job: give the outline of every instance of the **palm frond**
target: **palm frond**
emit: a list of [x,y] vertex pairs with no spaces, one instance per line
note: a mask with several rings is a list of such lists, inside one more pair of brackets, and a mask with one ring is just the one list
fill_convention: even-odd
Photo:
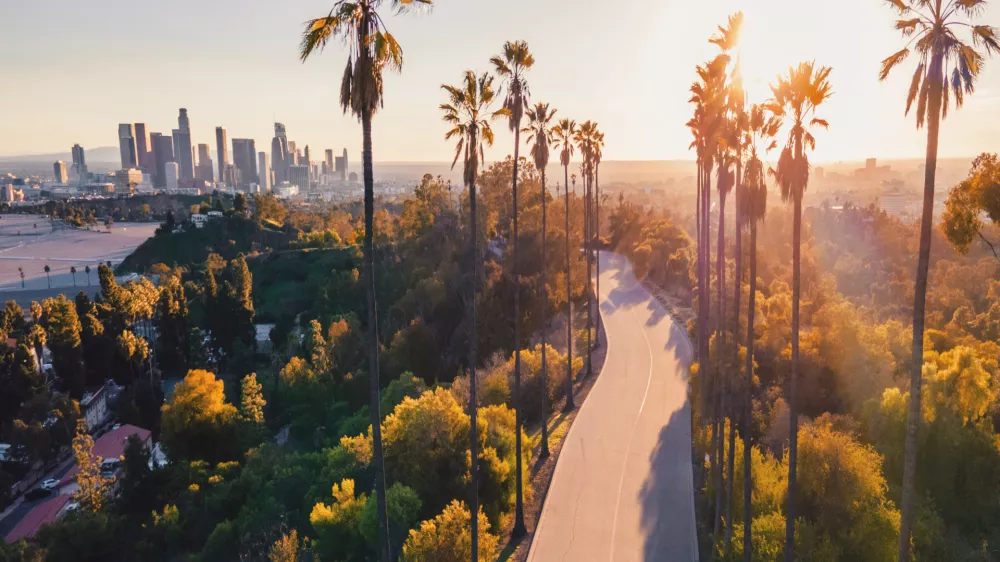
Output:
[[904,48],[884,59],[881,64],[879,75],[879,80],[883,81],[886,79],[893,68],[901,63],[907,58],[910,53],[909,48]]

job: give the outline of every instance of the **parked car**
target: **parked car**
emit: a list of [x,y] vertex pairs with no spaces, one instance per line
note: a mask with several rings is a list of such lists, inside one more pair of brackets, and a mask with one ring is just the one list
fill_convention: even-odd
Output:
[[55,489],[58,485],[59,481],[55,479],[47,479],[42,482],[40,489],[50,491]]

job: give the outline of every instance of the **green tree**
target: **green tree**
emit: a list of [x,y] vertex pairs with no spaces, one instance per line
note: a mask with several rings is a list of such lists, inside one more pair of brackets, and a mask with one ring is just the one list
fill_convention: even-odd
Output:
[[[540,283],[542,291],[542,313],[541,348],[546,349],[548,295],[548,287],[545,273],[547,264],[546,257],[547,242],[546,207],[548,196],[546,185],[546,169],[548,165],[550,137],[553,135],[551,122],[557,110],[549,108],[549,104],[538,102],[534,108],[529,108],[527,112],[529,123],[524,132],[529,135],[527,141],[531,146],[531,156],[536,169],[540,171],[542,186],[541,209],[542,218],[541,227],[541,259],[542,263]],[[547,390],[542,393],[543,402],[542,409],[547,418],[548,412],[548,384],[546,354],[542,354],[541,367],[542,388]],[[549,456],[547,420],[542,418],[542,439],[540,457],[545,458]],[[478,506],[472,505],[473,511],[477,510]]]
[[73,495],[73,501],[78,502],[82,511],[90,513],[97,513],[101,511],[105,502],[106,491],[108,483],[102,475],[100,466],[103,459],[92,453],[94,442],[87,431],[86,422],[82,419],[77,422],[76,435],[73,440],[74,456],[78,470],[74,477],[78,488]]
[[[947,117],[950,90],[956,108],[961,108],[966,93],[972,93],[977,79],[984,65],[984,50],[987,56],[1000,52],[996,28],[974,23],[986,7],[986,0],[967,0],[926,2],[919,0],[891,0],[890,4],[900,17],[895,26],[907,42],[906,47],[882,60],[879,78],[884,81],[893,69],[905,61],[914,52],[919,60],[910,84],[905,110],[908,115],[913,102],[917,100],[916,121],[918,129],[927,123],[927,141],[924,176],[924,194],[920,230],[920,244],[914,295],[911,373],[910,378],[910,408],[908,416],[901,509],[902,517],[899,539],[898,560],[904,562],[909,559],[911,526],[915,507],[914,484],[917,461],[917,436],[920,414],[925,307],[930,256],[934,197],[940,121]],[[971,45],[959,38],[956,31],[964,28],[970,31]]]
[[234,203],[233,208],[234,212],[242,214],[247,211],[246,196],[241,192],[237,192],[234,198]]
[[[475,374],[478,366],[476,318],[477,314],[476,304],[479,287],[479,273],[480,265],[477,222],[478,217],[476,185],[479,167],[484,156],[484,146],[492,146],[494,137],[490,122],[498,116],[498,112],[491,112],[490,108],[496,96],[496,92],[493,88],[493,77],[486,73],[477,77],[471,70],[464,73],[464,82],[460,86],[442,85],[449,97],[449,102],[439,106],[444,113],[443,119],[451,128],[445,133],[445,139],[458,138],[452,168],[459,158],[463,158],[463,180],[469,192],[471,252],[469,297],[466,311],[469,328],[468,343],[469,350],[468,366],[471,376],[469,399],[469,410],[473,411],[478,405],[476,391]],[[478,467],[473,465],[470,478],[472,504],[474,509],[478,509]],[[478,455],[478,428],[474,419],[470,425],[470,445],[473,459]],[[478,540],[477,521],[472,521],[471,535],[474,545]]]
[[158,337],[156,341],[160,366],[167,372],[182,372],[188,367],[188,352],[190,348],[188,314],[188,304],[185,290],[178,277],[170,276],[161,284],[159,297],[154,313],[158,329]]
[[217,379],[213,373],[203,370],[191,370],[175,388],[169,399],[162,407],[162,426],[161,439],[171,459],[205,460],[211,462],[230,460],[238,454],[233,443],[233,424],[237,412],[236,408],[226,402],[222,381]]
[[81,324],[74,304],[63,295],[59,295],[55,298],[47,299],[43,305],[46,311],[47,325],[47,344],[53,355],[53,367],[72,396],[78,399],[82,397],[85,389],[85,372],[82,358],[81,335]]
[[[520,304],[520,271],[518,256],[520,243],[518,225],[519,210],[518,195],[518,173],[521,123],[524,113],[529,107],[528,99],[530,92],[524,74],[534,65],[534,59],[525,41],[509,41],[504,44],[502,55],[490,58],[498,76],[507,84],[507,95],[504,101],[504,105],[510,129],[513,133],[515,142],[513,156],[512,193],[513,209],[512,232],[511,237],[513,244],[514,327],[515,361],[513,401],[518,417],[518,429],[520,426],[520,349],[522,344],[520,334],[521,319]],[[516,468],[516,496],[515,519],[512,536],[518,539],[527,533],[524,521],[521,465],[519,461]],[[516,438],[521,439],[519,430]],[[473,544],[473,552],[478,551]]]
[[[376,322],[374,253],[374,191],[372,145],[372,118],[383,103],[383,72],[386,68],[401,72],[403,61],[402,47],[386,29],[378,12],[383,0],[360,0],[356,2],[338,0],[327,16],[314,19],[306,23],[300,48],[301,58],[303,62],[313,54],[323,50],[331,38],[343,38],[348,44],[348,59],[341,84],[340,101],[344,114],[349,111],[361,121],[363,141],[362,159],[363,165],[365,221],[363,248],[368,337],[367,345],[370,388],[370,413],[374,430],[375,476],[375,493],[379,508],[380,537],[379,559],[387,562],[391,550],[388,540],[384,474],[378,406],[379,377],[378,372],[378,332]],[[392,6],[400,12],[415,5],[431,6],[433,0],[391,0]]]
[[941,229],[952,246],[962,254],[967,254],[972,243],[977,237],[989,247],[996,258],[1000,260],[993,242],[986,238],[983,232],[984,226],[983,215],[996,225],[1000,220],[1000,163],[996,154],[982,153],[974,160],[967,178],[951,189],[946,202],[946,207],[941,219]]
[[[495,560],[499,554],[499,537],[488,532],[482,534],[477,549],[473,551],[471,536],[467,531],[470,525],[471,514],[462,501],[454,500],[435,518],[421,523],[418,529],[411,530],[409,536],[403,546],[403,560],[407,562],[463,562],[470,559]],[[489,523],[483,512],[478,512],[479,527],[488,528]]]
[[261,384],[257,383],[257,378],[255,372],[243,378],[241,382],[241,398],[240,415],[247,423],[260,425],[264,422],[264,409],[266,402],[263,397]]
[[564,168],[565,218],[566,244],[566,271],[567,333],[567,351],[569,358],[567,362],[567,371],[565,381],[565,403],[564,410],[568,412],[574,410],[572,358],[573,342],[571,275],[571,257],[569,209],[570,209],[568,168],[574,152],[574,141],[577,127],[575,121],[564,118],[551,130],[555,144],[560,148],[560,163]]
[[768,106],[776,116],[783,117],[787,115],[792,125],[788,139],[779,159],[775,176],[784,201],[793,200],[793,272],[791,366],[788,397],[790,436],[788,463],[788,505],[786,513],[786,562],[794,560],[794,536],[798,431],[797,390],[797,377],[799,366],[799,309],[801,290],[801,243],[802,199],[808,184],[809,164],[806,152],[809,148],[815,149],[815,139],[809,129],[815,126],[826,128],[828,122],[815,116],[817,108],[833,94],[828,78],[831,70],[827,67],[817,67],[811,62],[804,62],[792,68],[772,86],[773,99]]

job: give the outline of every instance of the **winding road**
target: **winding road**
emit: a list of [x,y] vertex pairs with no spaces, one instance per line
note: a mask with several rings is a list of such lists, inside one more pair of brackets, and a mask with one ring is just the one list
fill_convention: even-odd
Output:
[[687,396],[687,367],[693,355],[691,343],[657,299],[636,280],[626,257],[601,251],[600,308],[609,346],[602,372],[570,429],[559,457],[528,556],[528,562],[609,562],[698,561],[698,551],[695,524],[691,446],[690,409]]

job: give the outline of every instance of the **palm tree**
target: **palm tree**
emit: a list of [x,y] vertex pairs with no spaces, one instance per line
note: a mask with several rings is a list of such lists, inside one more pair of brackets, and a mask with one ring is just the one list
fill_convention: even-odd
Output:
[[521,120],[528,105],[529,88],[523,74],[533,66],[534,60],[525,41],[509,41],[504,44],[502,55],[490,58],[495,70],[507,85],[507,94],[503,104],[508,113],[508,123],[515,139],[513,158],[512,194],[513,206],[513,259],[514,313],[514,390],[516,450],[515,485],[515,521],[512,533],[513,538],[520,538],[526,534],[523,510],[523,493],[521,451],[521,438],[522,410],[520,402],[520,322],[520,293],[518,253],[519,246],[517,185],[518,173]]
[[[600,236],[600,217],[599,213],[600,203],[599,176],[599,168],[602,158],[602,150],[604,146],[604,134],[597,129],[595,124],[595,131],[593,141],[593,154],[592,154],[594,169],[594,232],[593,237],[598,246],[599,252]],[[600,260],[598,254],[598,258],[595,262],[595,277],[596,287],[595,291],[599,299],[600,293],[599,289],[600,285]],[[601,317],[598,313],[594,339],[595,337],[594,347],[600,347],[600,329]]]
[[20,279],[21,277],[22,290],[25,286],[25,274],[23,269],[20,265],[18,268]]
[[815,139],[809,129],[813,126],[827,128],[828,122],[815,116],[816,109],[833,94],[828,79],[831,69],[823,66],[816,67],[814,62],[802,62],[796,67],[789,68],[787,75],[779,77],[777,84],[771,86],[773,98],[768,107],[778,117],[788,116],[792,124],[787,141],[780,155],[775,175],[783,201],[791,200],[793,204],[793,264],[791,368],[788,391],[789,423],[790,432],[785,555],[786,562],[794,560],[794,532],[796,485],[798,419],[796,407],[797,379],[799,352],[799,309],[801,290],[801,229],[802,199],[808,183],[809,165],[806,150],[815,147]]
[[541,345],[542,349],[541,366],[542,396],[542,410],[544,414],[542,422],[542,440],[540,458],[549,457],[547,420],[548,414],[548,390],[546,356],[546,348],[548,293],[546,278],[547,263],[546,258],[546,245],[547,229],[546,203],[548,196],[546,188],[546,169],[549,159],[549,146],[552,133],[552,121],[557,110],[550,110],[549,104],[540,102],[526,112],[530,124],[522,131],[529,135],[527,141],[531,148],[531,154],[534,165],[541,174],[542,194],[541,207],[542,211],[541,232],[541,275],[542,303],[541,312],[542,318]]
[[584,192],[584,249],[586,253],[586,269],[587,325],[586,339],[587,355],[586,367],[588,376],[592,376],[592,360],[593,298],[591,286],[592,248],[592,223],[591,219],[592,211],[592,190],[594,167],[594,147],[595,137],[598,132],[596,123],[588,120],[579,126],[574,139],[583,158],[581,169]]
[[75,288],[76,286],[76,280],[75,278],[76,270],[75,266],[71,266],[70,270],[73,278],[73,283]]
[[[751,435],[750,430],[752,419],[754,333],[755,310],[757,249],[757,224],[763,221],[766,211],[767,188],[764,173],[764,163],[758,154],[758,144],[765,144],[762,151],[767,152],[777,147],[774,139],[781,125],[780,118],[767,115],[763,106],[754,104],[746,115],[746,145],[750,151],[742,182],[745,192],[738,200],[738,211],[743,220],[737,226],[750,229],[750,277],[746,343],[746,375],[743,420],[744,514],[744,533],[743,542],[744,560],[750,562],[752,550],[751,539],[752,517]],[[741,305],[737,297],[737,309]]]
[[[375,488],[379,525],[379,558],[384,562],[389,560],[392,552],[389,538],[385,491],[385,478],[380,423],[377,325],[374,283],[373,238],[374,195],[373,186],[371,122],[375,113],[383,104],[383,71],[387,68],[398,72],[402,69],[403,55],[401,46],[387,30],[378,10],[384,0],[338,0],[327,15],[306,22],[300,46],[300,58],[303,62],[315,53],[322,52],[331,39],[340,37],[348,46],[348,58],[341,82],[339,100],[344,113],[350,113],[359,119],[362,125],[363,145],[362,153],[364,182],[365,232],[363,251],[366,296],[370,393],[370,413],[372,428]],[[390,5],[397,11],[403,11],[415,5],[430,6],[433,0],[390,0]]]
[[[946,118],[949,105],[949,91],[954,97],[955,108],[961,108],[965,94],[973,94],[976,81],[983,67],[985,58],[981,50],[988,56],[1000,51],[996,28],[988,25],[977,25],[972,21],[986,9],[986,0],[889,0],[892,7],[903,19],[897,20],[895,27],[907,40],[906,47],[882,60],[879,80],[885,80],[891,71],[914,53],[918,56],[918,63],[910,83],[905,109],[906,115],[917,100],[916,120],[918,129],[927,123],[927,138],[925,162],[924,195],[918,264],[915,283],[910,395],[905,444],[898,560],[907,561],[910,553],[910,536],[914,507],[914,487],[917,452],[917,430],[920,422],[924,319],[933,214],[933,207],[940,121]],[[955,31],[964,27],[970,31],[971,43],[958,37]]]
[[573,140],[577,129],[576,122],[567,118],[562,118],[552,130],[552,135],[556,146],[560,148],[560,163],[564,168],[565,204],[566,263],[567,330],[567,371],[565,385],[566,400],[564,410],[568,412],[574,410],[572,361],[573,355],[571,275],[571,256],[569,210],[570,206],[569,193],[570,180],[568,171],[568,167],[574,152]]
[[87,276],[88,287],[89,286],[91,285],[91,281],[90,277],[91,269],[89,265],[88,265],[86,266],[85,267],[85,272]]
[[[470,388],[469,411],[470,418],[471,490],[470,513],[479,514],[478,489],[478,459],[477,392],[476,367],[477,363],[476,300],[478,289],[479,254],[478,247],[476,180],[480,163],[484,161],[484,146],[491,146],[495,138],[489,122],[498,115],[490,113],[489,109],[497,94],[492,85],[494,79],[487,72],[477,77],[473,71],[467,71],[460,86],[441,85],[449,97],[449,102],[439,106],[444,113],[443,120],[451,126],[445,135],[446,141],[457,137],[456,153],[452,165],[453,169],[459,158],[463,158],[463,179],[469,191],[471,248],[471,283],[467,314],[470,326],[469,347],[469,372]],[[470,518],[472,562],[478,560],[478,517],[474,516]]]
[[47,278],[48,288],[51,288],[51,284],[49,275],[51,270],[49,265],[45,265],[44,267],[44,271],[46,274]]

